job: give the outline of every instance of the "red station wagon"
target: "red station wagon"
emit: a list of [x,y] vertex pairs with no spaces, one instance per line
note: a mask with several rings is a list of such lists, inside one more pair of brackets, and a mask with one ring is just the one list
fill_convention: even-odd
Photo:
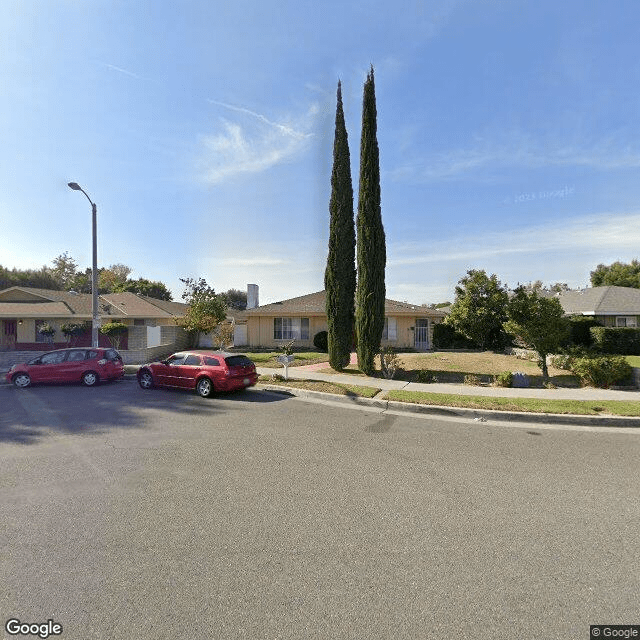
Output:
[[118,379],[124,375],[124,366],[122,358],[116,350],[111,348],[70,348],[48,352],[31,360],[24,364],[14,365],[6,375],[7,382],[11,382],[18,388],[27,388],[33,383],[82,382],[86,386],[93,386],[101,381]]
[[137,373],[140,388],[149,389],[155,386],[162,386],[194,389],[201,397],[210,397],[214,391],[227,391],[243,389],[256,384],[258,377],[254,363],[244,355],[222,352],[200,351],[187,351],[173,354],[164,361],[143,365]]

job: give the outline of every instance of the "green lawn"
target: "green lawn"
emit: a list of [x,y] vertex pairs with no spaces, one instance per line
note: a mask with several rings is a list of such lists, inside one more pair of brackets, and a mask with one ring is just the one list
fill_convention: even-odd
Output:
[[495,410],[563,414],[594,415],[608,414],[622,416],[640,416],[640,401],[592,401],[570,400],[546,400],[534,398],[515,398],[493,397],[406,391],[402,390],[392,390],[385,394],[384,399],[421,404]]
[[309,390],[336,394],[371,398],[377,395],[382,389],[371,387],[367,387],[329,382],[321,381],[309,380],[291,379],[287,381],[281,380],[274,380],[269,376],[260,376],[259,381],[261,383]]
[[640,368],[640,356],[635,356],[630,355],[626,356],[626,359],[632,367],[635,367]]
[[[258,366],[274,368],[282,368],[282,365],[275,360],[282,353],[273,351],[269,352],[258,352],[242,351],[249,358]],[[313,364],[323,362],[328,362],[329,358],[328,354],[315,351],[309,352],[298,352],[294,353],[295,359],[289,366],[299,366]]]

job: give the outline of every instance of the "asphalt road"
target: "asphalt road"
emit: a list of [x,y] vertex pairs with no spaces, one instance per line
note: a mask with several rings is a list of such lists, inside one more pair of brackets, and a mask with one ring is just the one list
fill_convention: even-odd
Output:
[[640,624],[638,597],[640,590],[640,434],[636,431],[514,426],[388,414],[310,402],[255,390],[204,400],[182,391],[140,390],[132,379],[91,389],[71,385],[22,389],[0,386],[0,591],[1,624],[11,618],[40,624],[50,619],[63,626],[62,639],[108,639],[363,638],[588,639],[590,624]]

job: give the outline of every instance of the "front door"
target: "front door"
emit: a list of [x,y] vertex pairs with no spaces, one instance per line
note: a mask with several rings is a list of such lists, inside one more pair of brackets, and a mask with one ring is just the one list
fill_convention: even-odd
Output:
[[415,349],[421,351],[429,350],[429,320],[426,318],[417,318],[415,326]]
[[2,323],[0,335],[0,348],[10,350],[15,349],[17,334],[17,320],[3,320]]

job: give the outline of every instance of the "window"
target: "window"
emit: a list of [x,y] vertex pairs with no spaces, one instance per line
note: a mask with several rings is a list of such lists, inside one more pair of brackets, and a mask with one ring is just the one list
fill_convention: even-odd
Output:
[[196,366],[200,366],[201,362],[200,357],[196,355],[191,354],[189,355],[188,355],[183,364],[186,365]]
[[393,341],[397,341],[397,321],[395,317],[385,317],[385,320],[382,338],[384,340]]
[[41,361],[42,364],[58,364],[64,361],[65,357],[65,352],[51,352],[46,354],[42,356]]
[[45,325],[50,323],[45,320],[35,320],[35,343],[49,343],[53,341],[51,337],[40,333],[40,328]]
[[186,354],[177,354],[175,355],[170,357],[166,362],[169,366],[178,366],[183,364],[186,357]]
[[274,339],[279,340],[290,340],[294,339],[299,340],[309,340],[309,318],[300,318],[294,317],[292,318],[274,318]]
[[616,316],[616,327],[637,327],[636,316]]
[[239,355],[235,356],[230,356],[225,358],[225,361],[229,367],[234,366],[250,366],[254,363],[250,359],[243,355]]
[[68,362],[73,362],[82,361],[84,360],[86,355],[86,351],[84,350],[75,350],[69,352],[67,359]]
[[205,355],[204,360],[204,364],[208,366],[220,366],[218,359],[211,357],[206,357]]

